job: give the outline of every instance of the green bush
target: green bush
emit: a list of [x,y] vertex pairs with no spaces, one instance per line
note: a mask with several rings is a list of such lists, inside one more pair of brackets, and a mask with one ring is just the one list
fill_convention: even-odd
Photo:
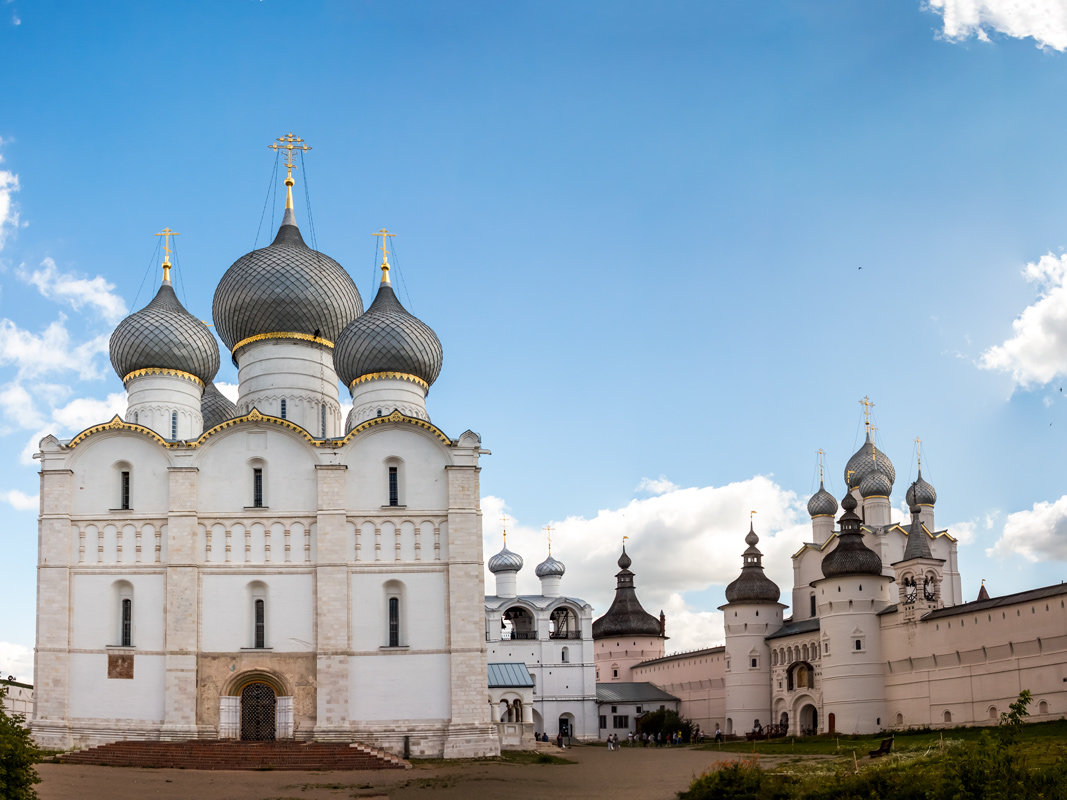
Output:
[[34,768],[38,755],[38,750],[25,726],[25,718],[21,715],[7,713],[4,707],[4,700],[7,694],[7,686],[0,686],[0,796],[6,800],[33,800],[39,796],[32,787],[40,781]]
[[683,741],[688,742],[692,740],[693,726],[691,721],[678,715],[674,710],[662,709],[640,716],[636,721],[636,729],[638,733],[648,733],[651,737],[660,732],[665,742],[669,735],[677,731],[681,732]]

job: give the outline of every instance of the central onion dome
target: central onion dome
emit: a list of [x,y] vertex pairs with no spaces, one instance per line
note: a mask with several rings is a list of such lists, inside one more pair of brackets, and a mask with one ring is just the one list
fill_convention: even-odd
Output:
[[163,281],[156,295],[145,307],[122,320],[111,335],[109,345],[111,363],[119,377],[124,379],[133,372],[144,369],[174,370],[190,374],[206,384],[212,380],[219,368],[219,352],[214,336],[203,322],[188,312],[179,301],[172,287],[169,277],[170,264],[165,262]]
[[284,339],[286,334],[299,334],[298,338],[313,337],[333,343],[346,325],[363,312],[362,299],[351,277],[338,262],[306,245],[296,224],[292,208],[287,204],[284,218],[272,244],[242,256],[224,274],[215,291],[212,314],[219,336],[231,351],[250,338],[272,334]]
[[873,497],[889,497],[891,493],[893,484],[891,479],[883,472],[875,470],[868,473],[859,484],[859,489],[861,496],[865,499]]
[[632,561],[623,548],[623,552],[617,563],[621,570],[616,574],[617,580],[616,594],[607,612],[593,623],[592,632],[594,640],[619,636],[651,636],[664,637],[663,631],[660,621],[643,609],[636,595],[633,578],[634,574],[628,569]]
[[397,373],[416,377],[429,386],[436,380],[441,370],[443,359],[443,348],[437,336],[430,327],[407,311],[397,298],[389,281],[387,261],[382,263],[383,274],[377,295],[366,313],[350,322],[338,336],[334,353],[335,368],[343,384],[351,390],[354,381],[364,376],[382,373]]
[[859,488],[864,479],[873,472],[880,472],[888,478],[890,489],[895,480],[895,469],[889,458],[879,449],[874,444],[868,430],[864,444],[851,457],[846,464],[844,478],[849,489]]
[[839,520],[840,530],[836,547],[823,558],[820,568],[825,578],[847,575],[882,575],[882,565],[880,557],[864,543],[861,528],[861,520],[855,512],[857,502],[850,492],[841,500],[841,507],[846,510]]
[[565,572],[565,565],[553,557],[549,554],[546,560],[537,565],[535,569],[535,573],[538,578],[553,577],[562,577]]
[[808,512],[811,517],[828,516],[834,516],[838,509],[838,504],[835,498],[825,488],[821,480],[819,490],[808,500],[807,507]]
[[905,499],[909,507],[914,506],[933,506],[936,502],[937,496],[933,486],[923,479],[919,468],[916,481],[912,484],[907,491]]
[[509,550],[506,546],[506,541],[503,549],[488,560],[488,567],[490,571],[495,574],[503,572],[518,572],[523,566],[523,560],[520,555]]
[[750,522],[750,530],[746,536],[745,541],[748,546],[743,555],[743,567],[740,575],[726,587],[725,596],[728,603],[776,603],[780,596],[779,587],[766,576],[761,561],[763,556],[756,546],[759,539]]

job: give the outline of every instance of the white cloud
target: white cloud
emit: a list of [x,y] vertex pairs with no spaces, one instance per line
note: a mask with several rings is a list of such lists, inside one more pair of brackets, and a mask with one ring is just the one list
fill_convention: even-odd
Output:
[[39,507],[39,495],[30,496],[19,490],[14,489],[6,491],[0,491],[0,499],[8,503],[17,510],[24,511],[37,510]]
[[126,413],[127,403],[125,392],[110,393],[104,400],[88,397],[76,398],[61,406],[51,408],[49,420],[29,437],[20,453],[20,462],[28,465],[34,463],[33,456],[38,452],[40,440],[50,434],[62,437],[76,434],[89,427],[109,420],[117,414],[122,416]]
[[22,682],[33,682],[33,651],[29,646],[4,641],[0,641],[0,674],[5,678],[10,675]]
[[1059,376],[1067,375],[1067,254],[1057,257],[1049,252],[1036,263],[1027,264],[1023,271],[1023,277],[1039,286],[1039,299],[1026,308],[1012,324],[1014,335],[1002,344],[992,347],[982,354],[979,364],[982,368],[1010,372],[1016,386],[1025,387],[1046,384]]
[[72,273],[60,271],[53,259],[47,257],[42,260],[40,269],[29,271],[21,264],[16,273],[17,277],[25,282],[35,286],[44,297],[64,303],[79,312],[83,307],[91,308],[99,312],[107,323],[114,325],[125,316],[127,310],[124,301],[113,291],[115,286],[99,275],[92,278],[82,277]]
[[52,372],[66,370],[75,371],[83,380],[101,376],[96,357],[108,352],[109,334],[102,334],[78,345],[74,345],[66,325],[66,317],[60,313],[59,319],[53,322],[39,335],[21,328],[9,319],[0,319],[0,365],[15,365],[17,369],[19,378],[40,376]]
[[1000,33],[1015,38],[1033,38],[1038,46],[1061,51],[1067,50],[1067,5],[1057,0],[928,0],[926,7],[943,17],[943,36],[953,42],[973,37],[985,42],[990,40],[990,32]]
[[974,543],[979,522],[973,520],[971,521],[954,523],[946,528],[952,536],[957,539],[960,544],[965,545]]
[[1018,554],[1032,562],[1052,560],[1057,561],[1067,561],[1067,494],[1053,502],[1040,502],[1033,505],[1032,509],[1008,514],[1000,539],[986,551],[987,556],[1002,558]]
[[35,428],[44,424],[45,418],[31,394],[20,383],[12,383],[0,389],[0,411],[5,419],[10,420],[19,428]]
[[239,395],[239,385],[231,383],[216,381],[214,385],[224,396],[232,402],[236,403]]
[[[782,600],[788,604],[792,582],[791,553],[811,535],[808,519],[796,495],[763,476],[719,487],[674,488],[654,497],[635,499],[621,509],[600,510],[593,518],[573,517],[553,523],[553,555],[568,565],[562,586],[563,593],[585,599],[593,605],[598,616],[605,612],[614,596],[616,564],[625,534],[640,599],[649,613],[667,612],[671,650],[690,649],[722,641],[721,612],[687,606],[684,595],[726,585],[739,575],[750,509],[758,509],[755,525],[769,576],[782,590]],[[545,534],[539,527],[508,524],[508,547],[527,561],[517,580],[520,593],[539,593],[534,567],[546,556]],[[486,558],[501,549],[499,516],[507,507],[502,499],[488,496],[482,500]],[[494,592],[495,578],[486,572],[487,591]]]
[[676,490],[678,487],[672,482],[661,475],[658,479],[653,479],[645,477],[641,480],[635,490],[639,492],[657,495]]
[[[19,218],[18,209],[13,199],[13,194],[19,190],[19,180],[17,175],[7,170],[0,170],[0,251],[3,248],[7,235],[18,227]],[[0,139],[0,147],[5,143]]]

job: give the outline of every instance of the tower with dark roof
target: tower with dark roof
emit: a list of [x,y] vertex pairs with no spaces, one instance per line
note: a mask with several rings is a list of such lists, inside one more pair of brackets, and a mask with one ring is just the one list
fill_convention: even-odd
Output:
[[617,583],[614,599],[607,612],[593,622],[592,631],[596,659],[598,682],[631,681],[630,671],[634,664],[648,659],[662,657],[665,651],[665,624],[644,609],[637,596],[633,573],[629,568],[633,564],[624,547],[617,563],[619,570],[616,574]]

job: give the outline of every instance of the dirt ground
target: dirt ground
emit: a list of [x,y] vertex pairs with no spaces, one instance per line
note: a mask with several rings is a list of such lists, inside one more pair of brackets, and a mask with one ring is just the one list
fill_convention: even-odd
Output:
[[100,767],[43,763],[37,768],[42,781],[37,788],[41,800],[142,800],[147,797],[162,800],[347,800],[351,798],[427,798],[431,793],[435,800],[476,800],[498,798],[509,800],[594,800],[598,798],[637,800],[669,800],[712,764],[737,756],[687,748],[622,748],[614,753],[601,746],[578,746],[564,751],[552,750],[576,764],[520,764],[478,761],[418,763],[412,770],[305,772],[301,771],[205,771]]

